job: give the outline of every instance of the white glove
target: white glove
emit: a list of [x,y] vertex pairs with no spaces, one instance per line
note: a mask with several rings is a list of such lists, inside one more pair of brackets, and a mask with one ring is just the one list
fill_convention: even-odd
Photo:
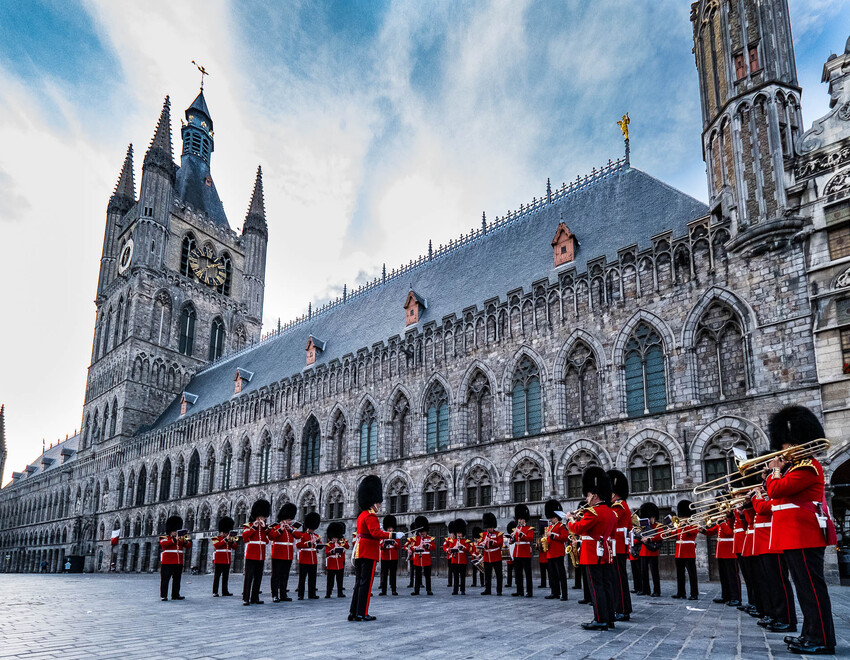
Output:
[[405,534],[402,532],[395,532],[394,534],[394,538],[397,539],[401,539],[405,537]]

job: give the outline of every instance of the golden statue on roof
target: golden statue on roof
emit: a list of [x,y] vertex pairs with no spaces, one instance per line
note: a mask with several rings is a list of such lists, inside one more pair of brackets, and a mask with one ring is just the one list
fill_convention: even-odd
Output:
[[630,121],[629,115],[630,114],[626,113],[621,120],[616,122],[620,128],[623,134],[625,140],[629,140],[629,127]]

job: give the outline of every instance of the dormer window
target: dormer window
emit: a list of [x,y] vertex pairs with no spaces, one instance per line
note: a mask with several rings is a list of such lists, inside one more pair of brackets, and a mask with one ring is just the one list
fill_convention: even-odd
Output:
[[234,395],[240,394],[243,388],[244,384],[250,382],[254,374],[254,373],[241,368],[237,368],[235,378],[234,391]]
[[554,253],[554,266],[556,267],[573,261],[575,257],[575,250],[577,242],[575,235],[570,230],[564,222],[560,222],[558,226],[552,242]]
[[310,335],[306,347],[306,366],[314,365],[319,352],[324,351],[326,344],[327,343]]
[[63,448],[60,452],[60,454],[62,458],[62,462],[63,464],[74,454],[74,450],[67,448]]
[[421,314],[428,307],[427,299],[421,296],[411,289],[408,294],[404,304],[406,325],[407,326],[418,323]]
[[189,405],[195,404],[198,399],[198,395],[191,393],[187,391],[184,391],[181,397],[181,410],[180,415],[182,416],[186,414]]

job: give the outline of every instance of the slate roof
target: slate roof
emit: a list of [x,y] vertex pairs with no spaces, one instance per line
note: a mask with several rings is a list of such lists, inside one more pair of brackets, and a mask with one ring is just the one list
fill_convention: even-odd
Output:
[[[243,352],[226,357],[196,374],[185,389],[199,396],[196,404],[188,407],[186,418],[233,398],[236,367],[256,373],[250,383],[243,383],[242,396],[305,370],[305,345],[310,334],[328,343],[315,359],[318,366],[405,333],[405,316],[402,308],[411,287],[428,300],[428,306],[420,316],[419,325],[456,315],[472,305],[482,309],[484,302],[497,297],[503,301],[508,292],[521,288],[528,293],[533,283],[555,275],[551,242],[561,218],[579,240],[574,263],[577,272],[585,272],[588,260],[603,256],[616,261],[618,250],[634,244],[649,248],[652,236],[672,229],[675,235],[685,235],[687,223],[708,213],[706,205],[643,172],[625,165],[612,174],[560,197],[511,223],[490,229],[487,234],[433,258],[414,269],[320,313]],[[162,428],[180,418],[180,397],[176,398],[153,427]]]
[[[27,467],[34,467],[35,471],[29,472],[24,468],[21,473],[14,473],[24,475],[15,479],[16,484],[28,478],[42,474],[45,472],[55,470],[63,465],[63,451],[68,454],[64,464],[66,464],[76,457],[76,452],[79,446],[80,434],[77,434],[59,442],[32,461]],[[48,465],[44,465],[44,459],[48,459],[47,461]]]
[[209,121],[210,130],[213,130],[213,124],[210,112],[205,101],[205,99],[202,89],[198,95],[186,111],[186,115],[193,111],[203,114]]
[[[174,191],[175,197],[200,212],[204,213],[215,223],[226,228],[230,228],[223,206],[211,177],[209,165],[199,157],[189,153],[184,153],[181,160],[181,165],[177,171]],[[205,183],[208,177],[210,184]]]

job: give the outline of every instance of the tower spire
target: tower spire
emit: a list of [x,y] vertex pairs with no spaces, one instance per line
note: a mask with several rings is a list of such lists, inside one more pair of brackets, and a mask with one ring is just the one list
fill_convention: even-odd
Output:
[[264,199],[262,175],[262,167],[258,166],[252,195],[245,221],[243,229],[243,234],[249,228],[254,228],[265,232],[266,228],[266,221],[264,203]]
[[113,212],[125,213],[131,207],[135,200],[134,166],[133,163],[133,146],[131,143],[128,147],[119,177],[109,202],[108,211]]
[[170,97],[166,95],[163,105],[156,127],[155,132],[144,159],[144,166],[154,165],[165,169],[168,173],[173,175],[174,169],[170,113]]

